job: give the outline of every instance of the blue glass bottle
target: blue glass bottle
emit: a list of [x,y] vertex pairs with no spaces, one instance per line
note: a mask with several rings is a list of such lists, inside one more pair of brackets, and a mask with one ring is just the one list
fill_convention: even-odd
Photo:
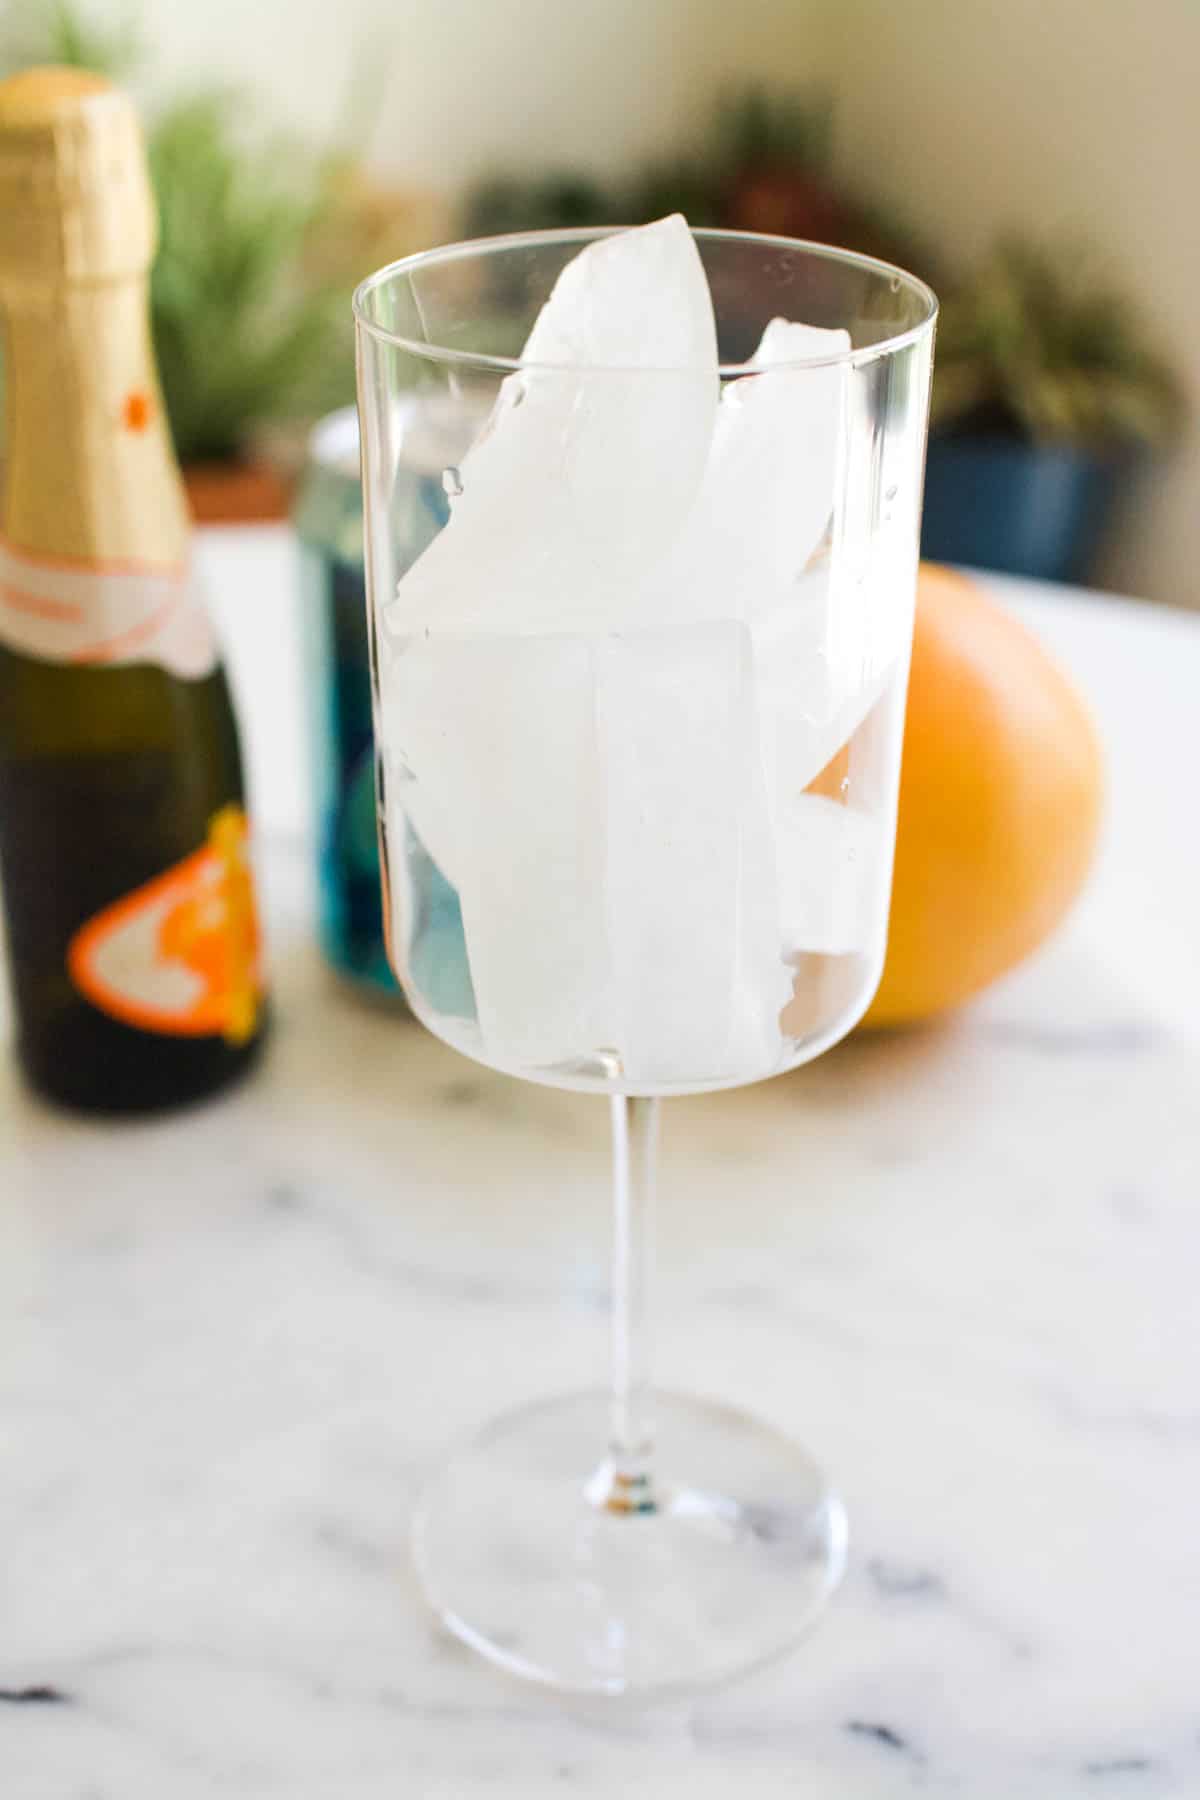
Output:
[[384,945],[374,787],[372,710],[363,562],[362,510],[357,415],[351,407],[323,419],[311,434],[307,467],[297,497],[294,522],[300,545],[304,657],[314,786],[320,939],[324,955],[338,972],[379,992],[399,996]]

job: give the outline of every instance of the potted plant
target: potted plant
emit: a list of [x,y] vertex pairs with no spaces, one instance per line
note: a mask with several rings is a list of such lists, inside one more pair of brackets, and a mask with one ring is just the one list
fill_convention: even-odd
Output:
[[1097,275],[1086,252],[1011,238],[999,243],[968,282],[946,294],[939,324],[922,538],[924,556],[1054,580],[1084,580],[1119,490],[1148,449],[1169,439],[1181,413],[1178,389],[1169,368],[1147,344],[1136,311],[1126,296]]
[[267,138],[247,145],[237,128],[238,102],[231,93],[212,92],[190,96],[159,115],[147,145],[160,216],[160,249],[151,276],[152,326],[168,415],[196,517],[207,520],[280,517],[288,506],[288,484],[276,461],[261,454],[262,435],[283,421],[310,419],[353,396],[353,373],[347,278],[310,268],[311,250],[332,207],[332,170],[319,159]]
[[701,144],[636,168],[626,180],[605,184],[586,173],[565,168],[532,178],[497,175],[470,192],[459,225],[464,236],[479,236],[515,230],[563,226],[642,223],[680,210],[693,226],[716,226],[803,238],[851,247],[926,270],[931,256],[906,223],[837,180],[832,171],[834,110],[831,93],[821,85],[777,92],[750,85],[719,97]]

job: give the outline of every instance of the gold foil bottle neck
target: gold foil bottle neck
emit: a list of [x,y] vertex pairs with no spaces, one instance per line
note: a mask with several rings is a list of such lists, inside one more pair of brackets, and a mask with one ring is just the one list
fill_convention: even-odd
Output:
[[6,366],[3,492],[0,502],[0,533],[14,554],[92,568],[116,564],[159,573],[182,567],[187,555],[188,518],[154,363],[147,306],[148,271],[156,241],[156,217],[138,116],[129,98],[100,77],[73,69],[43,67],[0,82],[0,309]]
[[27,70],[0,83],[0,287],[102,282],[142,275],[149,268],[156,244],[156,215],[137,112],[128,97],[100,76],[72,68],[46,67]]

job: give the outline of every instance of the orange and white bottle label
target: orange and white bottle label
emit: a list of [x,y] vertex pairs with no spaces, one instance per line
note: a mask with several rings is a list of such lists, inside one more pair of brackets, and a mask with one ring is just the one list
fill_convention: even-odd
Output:
[[205,605],[188,568],[148,569],[135,564],[93,563],[34,555],[0,539],[0,642],[32,658],[55,663],[115,666],[150,661],[187,680],[210,674],[217,661],[215,640]]
[[247,857],[247,822],[240,808],[229,804],[212,817],[204,847],[95,915],[75,935],[68,946],[67,968],[74,985],[93,1005],[116,1019],[143,1030],[178,1036],[222,1035],[232,1044],[246,1041],[256,1028],[261,992],[261,950],[252,877]]

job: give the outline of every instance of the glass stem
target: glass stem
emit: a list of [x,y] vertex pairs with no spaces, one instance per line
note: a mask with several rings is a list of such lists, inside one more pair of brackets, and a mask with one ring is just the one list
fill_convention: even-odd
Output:
[[614,1181],[614,1219],[612,1297],[612,1372],[610,1473],[604,1502],[609,1511],[642,1514],[656,1510],[652,1479],[653,1425],[651,1409],[649,1291],[652,1268],[659,1107],[656,1098],[614,1096],[611,1101]]

